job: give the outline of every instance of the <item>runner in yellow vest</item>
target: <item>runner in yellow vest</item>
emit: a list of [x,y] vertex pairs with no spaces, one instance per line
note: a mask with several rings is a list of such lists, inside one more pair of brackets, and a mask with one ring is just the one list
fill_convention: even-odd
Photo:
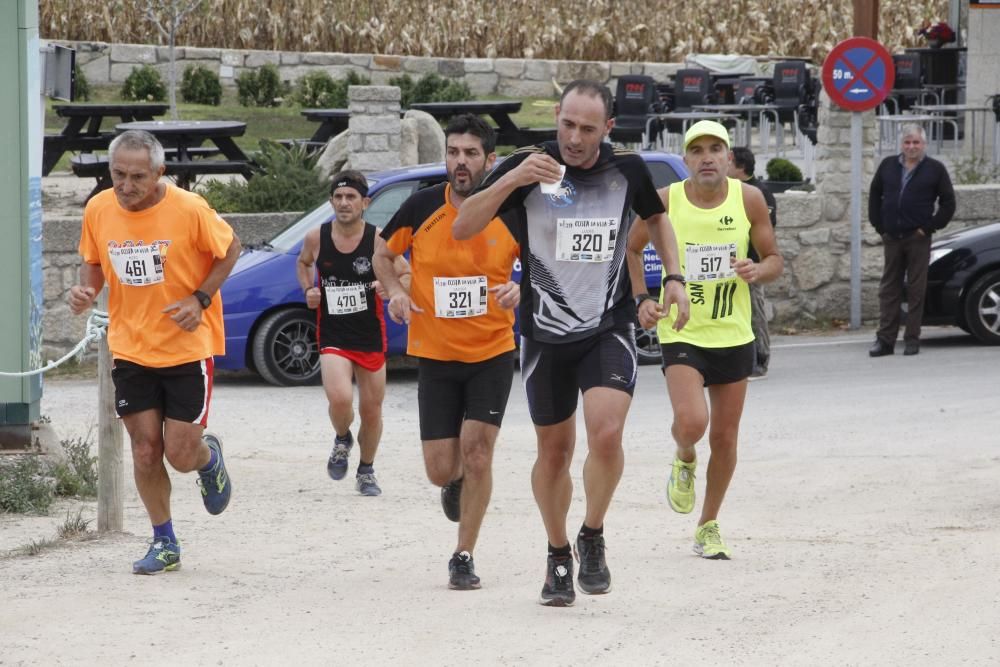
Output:
[[[695,537],[694,551],[706,559],[729,559],[730,551],[721,537],[717,517],[736,466],[738,429],[746,394],[747,380],[754,367],[754,337],[751,327],[751,305],[748,284],[774,281],[783,270],[765,200],[757,188],[726,177],[732,156],[727,129],[714,121],[701,121],[686,132],[684,160],[691,177],[659,191],[678,240],[681,274],[664,274],[663,282],[674,281],[684,283],[690,302],[690,318],[681,330],[674,328],[674,312],[667,312],[646,290],[641,256],[649,237],[643,225],[634,225],[629,238],[629,267],[641,325],[648,328],[656,324],[662,353],[664,372],[674,417],[671,429],[677,448],[667,488],[668,502],[676,512],[689,513],[694,509],[695,446],[708,429],[710,451],[705,498]],[[759,263],[747,258],[750,241],[761,257]],[[708,387],[709,408],[703,387]]]

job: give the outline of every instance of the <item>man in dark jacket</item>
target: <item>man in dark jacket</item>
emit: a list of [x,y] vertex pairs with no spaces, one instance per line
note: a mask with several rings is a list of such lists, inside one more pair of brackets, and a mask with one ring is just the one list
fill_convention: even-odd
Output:
[[884,246],[884,269],[879,291],[880,309],[880,324],[875,343],[868,353],[873,357],[893,354],[900,321],[900,310],[905,278],[907,313],[904,334],[904,355],[918,355],[920,331],[925,295],[932,233],[947,226],[956,209],[954,190],[947,170],[941,162],[926,156],[926,136],[921,125],[909,124],[902,127],[902,154],[885,158],[877,170],[871,184],[868,210],[870,222],[882,238]]
[[[770,343],[768,323],[766,313],[766,301],[763,285],[755,282],[750,284],[751,303],[752,309],[751,325],[755,338],[755,360],[753,372],[750,376],[751,380],[767,377],[770,355]],[[773,194],[755,175],[755,156],[748,147],[734,147],[732,151],[733,157],[729,169],[728,176],[754,186],[761,190],[766,202],[772,227],[776,227],[776,202]],[[760,261],[755,250],[751,245],[749,253],[752,260]]]

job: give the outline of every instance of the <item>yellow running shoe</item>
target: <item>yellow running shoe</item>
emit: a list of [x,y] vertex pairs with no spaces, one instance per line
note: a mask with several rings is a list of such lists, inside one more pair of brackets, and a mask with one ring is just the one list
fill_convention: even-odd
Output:
[[676,512],[686,514],[693,510],[695,502],[694,480],[697,461],[685,462],[675,457],[668,482],[667,496],[670,507]]
[[710,559],[725,560],[729,560],[731,552],[729,548],[725,545],[720,533],[718,522],[715,520],[710,520],[697,528],[695,535],[695,542],[693,546],[694,552],[703,558]]

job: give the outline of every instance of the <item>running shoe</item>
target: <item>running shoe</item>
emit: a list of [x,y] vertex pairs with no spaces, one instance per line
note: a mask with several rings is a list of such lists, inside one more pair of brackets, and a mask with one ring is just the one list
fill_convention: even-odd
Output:
[[376,478],[374,472],[368,473],[358,473],[356,476],[356,489],[362,496],[379,496],[381,491]]
[[540,604],[545,606],[562,607],[572,606],[575,601],[575,591],[573,583],[573,562],[572,557],[558,557],[548,556],[546,578],[540,597]]
[[667,496],[670,507],[676,512],[686,514],[693,510],[695,503],[695,492],[694,485],[696,461],[685,462],[675,457],[672,466],[667,489]]
[[695,535],[695,542],[693,546],[694,552],[703,558],[709,559],[726,560],[730,559],[731,551],[725,544],[721,536],[718,522],[715,520],[710,520],[697,528]]
[[463,482],[463,478],[459,478],[450,482],[441,489],[441,501],[443,512],[448,519],[454,522],[459,522],[461,513],[460,506],[460,500]]
[[597,535],[591,538],[578,536],[575,546],[575,551],[580,567],[577,580],[583,592],[592,595],[608,593],[611,589],[611,578],[605,557],[605,544],[603,535]]
[[340,480],[345,477],[348,467],[348,461],[351,450],[353,446],[353,436],[349,430],[345,437],[336,436],[334,445],[327,464],[327,472],[331,479],[336,480]]
[[216,515],[221,514],[227,507],[230,501],[232,486],[224,463],[221,438],[211,433],[205,433],[202,438],[208,447],[216,453],[217,457],[216,464],[209,471],[198,471],[199,478],[197,481],[201,489],[204,505],[209,514]]
[[449,574],[449,588],[453,590],[474,590],[480,588],[480,578],[475,574],[473,558],[467,551],[454,553],[448,564]]
[[145,556],[140,560],[133,562],[133,574],[144,575],[151,575],[166,571],[173,571],[180,568],[180,548],[178,543],[166,538],[154,538]]

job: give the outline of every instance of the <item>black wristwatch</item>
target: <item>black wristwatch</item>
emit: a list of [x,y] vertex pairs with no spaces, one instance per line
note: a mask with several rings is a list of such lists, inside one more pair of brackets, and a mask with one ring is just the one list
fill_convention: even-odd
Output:
[[661,286],[664,288],[666,287],[666,283],[670,281],[675,281],[679,282],[682,286],[686,286],[686,281],[683,275],[677,274],[666,274],[662,280]]
[[207,309],[211,305],[212,299],[209,295],[204,292],[199,290],[195,290],[193,294],[197,299],[201,305],[202,309]]
[[655,297],[648,293],[644,293],[634,297],[636,307],[639,307],[643,301],[650,300],[657,301],[656,297]]

